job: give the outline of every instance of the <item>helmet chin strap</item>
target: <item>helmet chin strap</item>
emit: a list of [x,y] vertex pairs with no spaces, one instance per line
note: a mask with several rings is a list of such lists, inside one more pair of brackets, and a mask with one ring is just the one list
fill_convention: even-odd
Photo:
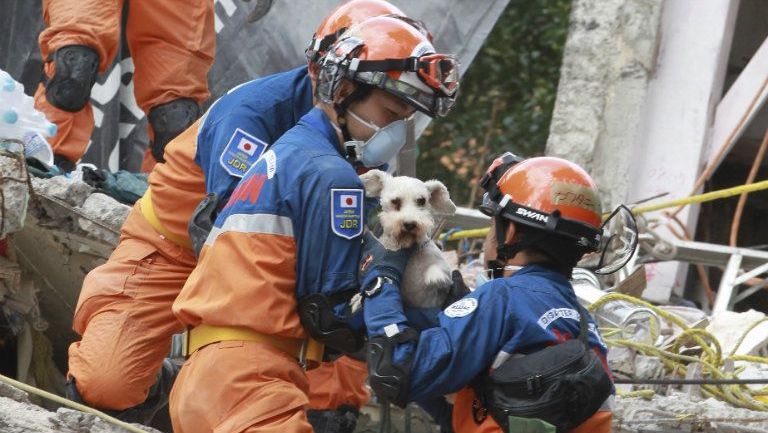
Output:
[[514,244],[512,245],[506,243],[506,234],[509,222],[499,215],[495,216],[495,224],[497,247],[497,261],[504,263],[513,258],[521,249],[516,248]]
[[547,233],[543,232],[533,235],[529,233],[510,244],[506,243],[506,234],[509,222],[498,214],[495,221],[497,244],[497,261],[504,263],[513,258],[521,251],[536,245],[547,237]]

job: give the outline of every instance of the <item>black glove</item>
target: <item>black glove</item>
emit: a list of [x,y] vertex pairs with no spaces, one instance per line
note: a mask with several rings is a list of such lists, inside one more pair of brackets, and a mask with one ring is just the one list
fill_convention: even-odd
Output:
[[463,277],[459,270],[452,270],[452,284],[444,302],[441,308],[443,310],[455,302],[471,292],[464,282]]

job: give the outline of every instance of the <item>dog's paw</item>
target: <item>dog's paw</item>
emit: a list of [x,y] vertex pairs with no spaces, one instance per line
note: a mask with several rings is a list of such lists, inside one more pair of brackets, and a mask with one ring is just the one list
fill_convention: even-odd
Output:
[[452,282],[452,278],[450,270],[445,267],[438,264],[433,264],[428,266],[424,273],[424,283],[430,287],[439,287],[450,286]]
[[363,300],[362,296],[359,292],[351,298],[350,303],[350,310],[352,314],[356,313],[357,312],[362,308]]

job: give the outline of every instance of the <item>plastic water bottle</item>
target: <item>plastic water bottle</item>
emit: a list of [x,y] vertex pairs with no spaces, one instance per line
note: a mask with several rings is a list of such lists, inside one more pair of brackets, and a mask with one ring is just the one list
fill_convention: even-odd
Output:
[[0,69],[0,138],[19,140],[25,144],[25,156],[35,158],[48,165],[53,165],[53,152],[45,137],[55,136],[57,128],[55,124],[48,121],[45,116],[34,108],[34,100],[24,93],[24,89],[22,85],[14,80],[8,73]]

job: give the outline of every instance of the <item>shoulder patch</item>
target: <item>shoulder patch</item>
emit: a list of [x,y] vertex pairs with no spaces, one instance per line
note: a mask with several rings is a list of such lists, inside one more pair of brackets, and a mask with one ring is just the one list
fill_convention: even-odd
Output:
[[221,166],[231,175],[237,177],[242,178],[248,170],[261,156],[269,144],[238,128],[237,128],[222,152],[220,159]]
[[478,305],[477,299],[473,298],[464,298],[455,302],[449,306],[444,310],[444,314],[448,317],[455,318],[463,317],[468,315],[475,311]]
[[333,232],[339,236],[348,239],[353,239],[363,233],[363,189],[331,189],[331,227]]
[[545,330],[555,321],[559,319],[569,319],[577,321],[581,320],[580,319],[580,315],[578,311],[572,308],[554,308],[549,310],[540,316],[537,322],[540,327]]

